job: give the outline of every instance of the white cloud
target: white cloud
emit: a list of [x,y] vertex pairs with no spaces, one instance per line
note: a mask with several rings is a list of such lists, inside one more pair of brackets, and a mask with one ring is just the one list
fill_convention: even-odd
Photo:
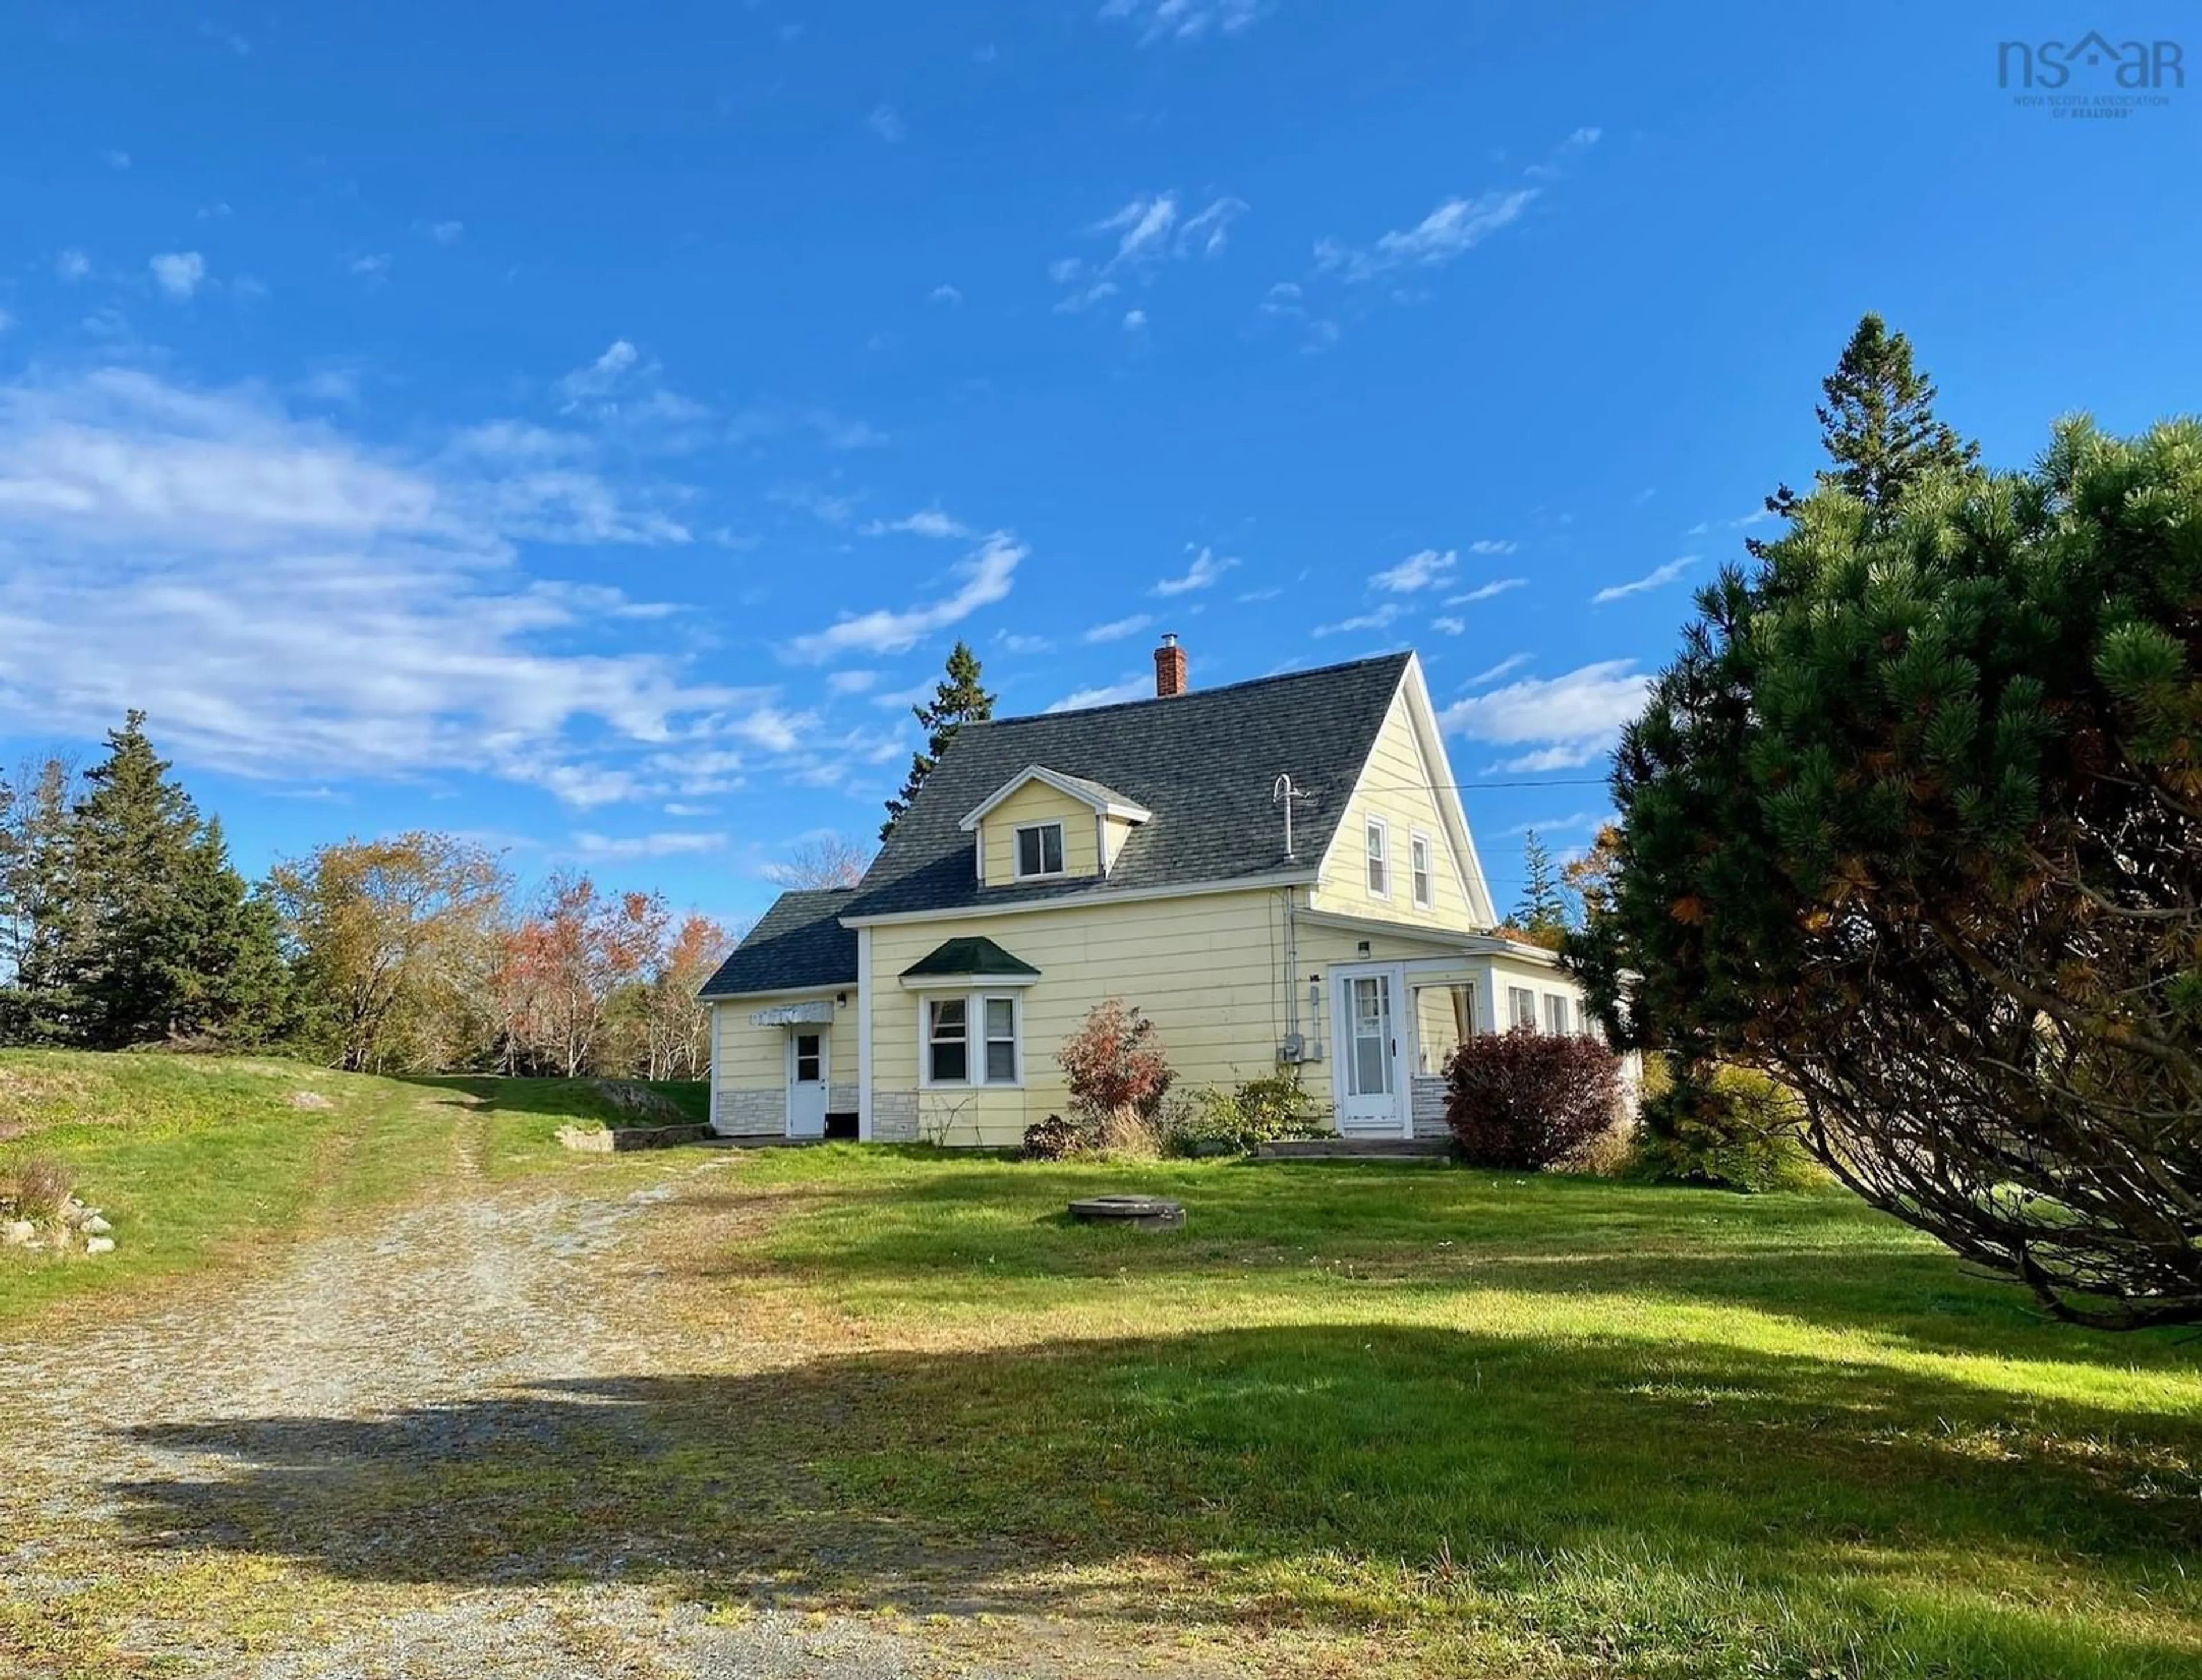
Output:
[[1503,831],[1508,837],[1522,837],[1534,831],[1541,836],[1595,830],[1611,819],[1611,813],[1593,813],[1579,811],[1561,816],[1551,817],[1518,824]]
[[1251,26],[1263,15],[1263,0],[1105,0],[1098,15],[1105,20],[1127,21],[1138,31],[1140,45],[1169,40],[1191,43],[1212,35],[1233,36]]
[[1148,317],[1143,309],[1135,308],[1127,312],[1122,320],[1122,327],[1127,332],[1135,332],[1144,331],[1148,323]]
[[1516,551],[1519,543],[1512,540],[1479,538],[1469,543],[1467,547],[1469,553],[1481,556],[1493,556],[1507,555]]
[[1389,626],[1399,618],[1402,610],[1397,603],[1387,602],[1367,613],[1349,617],[1335,622],[1316,626],[1313,634],[1320,638],[1339,634],[1381,630]]
[[587,402],[609,397],[636,367],[640,357],[634,344],[621,338],[613,341],[593,361],[563,376],[558,382],[558,390],[565,400],[561,412],[569,412]]
[[1248,209],[1243,201],[1228,196],[1216,197],[1196,214],[1183,215],[1178,194],[1173,191],[1132,198],[1112,214],[1081,230],[1087,237],[1116,236],[1115,250],[1105,258],[1095,260],[1073,256],[1057,259],[1048,267],[1051,279],[1070,289],[1057,304],[1057,311],[1074,312],[1116,295],[1127,282],[1147,283],[1165,263],[1218,256],[1227,246],[1229,225]]
[[580,806],[639,796],[652,785],[632,755],[656,743],[747,738],[766,745],[800,734],[804,720],[779,710],[771,690],[696,681],[647,624],[664,608],[615,590],[533,578],[520,566],[521,540],[661,543],[686,535],[662,515],[573,464],[533,473],[453,448],[429,456],[371,449],[323,423],[295,419],[262,389],[197,389],[132,368],[109,368],[61,379],[0,383],[0,716],[17,727],[92,735],[133,705],[150,711],[160,741],[189,762],[250,776],[327,775],[334,764],[370,778],[476,772],[542,787]]
[[1358,250],[1329,238],[1318,242],[1316,250],[1316,267],[1354,283],[1367,282],[1405,268],[1437,267],[1455,261],[1484,239],[1515,222],[1538,196],[1537,188],[1516,188],[1488,191],[1473,199],[1456,197],[1444,201],[1412,228],[1384,232],[1369,250]]
[[389,253],[364,253],[348,259],[344,265],[345,272],[376,285],[386,279],[393,261]]
[[465,229],[464,222],[457,220],[444,220],[421,224],[421,231],[437,244],[447,245],[456,244],[462,238]]
[[[583,858],[610,861],[632,861],[680,855],[695,855],[718,852],[725,848],[728,837],[722,832],[666,831],[615,837],[584,831],[573,836],[574,850]],[[668,806],[669,814],[675,808]]]
[[655,359],[645,361],[632,342],[618,338],[590,362],[560,377],[555,385],[560,414],[578,415],[633,433],[647,431],[662,442],[711,416],[709,407],[666,388],[662,380],[662,367]]
[[1210,548],[1204,546],[1198,551],[1184,576],[1158,580],[1151,592],[1159,596],[1169,597],[1212,587],[1227,573],[1240,565],[1240,561],[1235,557],[1215,556]]
[[1457,563],[1455,552],[1425,549],[1410,555],[1396,565],[1374,573],[1369,581],[1376,589],[1394,593],[1411,593],[1447,584]]
[[1029,551],[1005,531],[989,534],[957,568],[958,586],[946,597],[898,611],[883,609],[844,618],[822,631],[795,637],[792,645],[797,658],[819,663],[850,651],[893,653],[906,651],[925,636],[964,620],[974,612],[1006,596],[1012,589],[1016,570]]
[[1051,638],[1043,636],[1004,631],[998,632],[996,639],[999,644],[1012,653],[1029,654],[1051,652],[1057,644]]
[[1134,614],[1124,618],[1093,626],[1082,633],[1081,640],[1089,644],[1104,643],[1127,638],[1145,629],[1154,622],[1152,615]]
[[1583,666],[1555,678],[1523,680],[1457,702],[1443,712],[1442,723],[1448,731],[1504,747],[1528,746],[1534,750],[1503,761],[1498,769],[1530,773],[1586,765],[1609,750],[1622,725],[1640,713],[1652,680],[1628,661],[1610,661]]
[[862,528],[863,535],[874,536],[899,532],[937,538],[963,538],[973,534],[969,528],[936,507],[916,512],[902,519],[890,521],[873,520]]
[[202,254],[193,251],[180,253],[163,253],[151,257],[149,267],[157,287],[173,299],[187,300],[196,293],[205,279],[206,267]]
[[867,692],[877,684],[880,673],[868,669],[850,669],[830,673],[826,680],[829,692],[838,696]]
[[227,219],[233,214],[233,208],[227,201],[217,201],[210,204],[200,208],[195,213],[195,220],[203,220]]
[[1516,653],[1469,678],[1462,686],[1472,688],[1493,682],[1528,663],[1531,656],[1527,653]]
[[929,303],[953,307],[961,305],[964,301],[963,295],[958,288],[952,285],[944,283],[935,286],[928,295]]
[[1593,604],[1603,604],[1657,589],[1677,580],[1697,562],[1699,555],[1681,556],[1660,566],[1640,578],[1599,590],[1592,598]]
[[891,104],[880,103],[871,111],[866,120],[867,126],[878,138],[889,144],[899,144],[906,136],[906,126],[898,111]]
[[1052,714],[1153,698],[1152,677],[1142,674],[1127,678],[1116,684],[1079,690],[1049,705],[1045,710]]
[[1444,604],[1450,607],[1478,603],[1525,585],[1528,580],[1521,577],[1512,577],[1491,581],[1463,593],[1445,597]]
[[1440,616],[1431,620],[1433,629],[1445,634],[1456,636],[1463,633],[1466,628],[1465,620],[1456,617]]
[[55,260],[55,269],[57,278],[67,283],[74,283],[88,276],[91,267],[88,256],[81,250],[72,248],[59,251]]
[[661,808],[666,815],[679,818],[697,818],[716,814],[716,807],[679,802],[668,802]]

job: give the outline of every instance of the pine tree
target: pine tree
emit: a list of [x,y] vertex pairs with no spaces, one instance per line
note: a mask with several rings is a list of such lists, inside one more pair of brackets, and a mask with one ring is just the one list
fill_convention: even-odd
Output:
[[[1903,332],[1889,333],[1881,317],[1869,313],[1862,318],[1833,373],[1822,384],[1826,400],[1814,408],[1832,467],[1816,474],[1819,487],[1842,490],[1864,503],[1875,519],[1885,519],[1907,487],[1933,470],[1968,470],[1977,462],[1979,449],[1934,415],[1933,406],[1939,392],[1928,376],[1913,367],[1911,345]],[[1802,499],[1785,484],[1765,502],[1769,512],[1793,520]],[[1763,554],[1765,544],[1754,539],[1749,545],[1753,555]]]
[[55,756],[26,767],[9,806],[4,866],[5,949],[0,951],[0,1043],[50,1043],[66,1038],[74,1002],[62,984],[71,953],[78,948],[82,923],[73,887],[71,838],[77,787],[74,767]]
[[929,731],[926,749],[914,754],[909,775],[898,795],[885,802],[888,815],[880,831],[883,842],[915,800],[918,791],[964,723],[990,720],[996,696],[982,686],[980,663],[966,642],[957,641],[946,661],[946,676],[937,686],[931,703],[912,708],[914,718]]
[[244,883],[230,865],[220,825],[203,823],[191,798],[155,752],[144,731],[144,713],[132,710],[121,731],[109,731],[108,757],[85,774],[89,790],[75,806],[69,826],[68,879],[71,919],[56,966],[65,1007],[62,1037],[95,1049],[185,1037],[262,1037],[282,1011],[273,917],[251,907]]
[[1509,925],[1540,943],[1555,943],[1567,932],[1570,921],[1567,896],[1551,853],[1534,830],[1526,832],[1524,846],[1524,885],[1522,894],[1509,919]]

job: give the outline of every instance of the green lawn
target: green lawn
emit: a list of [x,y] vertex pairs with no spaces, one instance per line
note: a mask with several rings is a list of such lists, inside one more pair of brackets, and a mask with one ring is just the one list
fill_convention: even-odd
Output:
[[[462,1178],[664,1186],[607,1301],[651,1327],[651,1359],[615,1374],[384,1419],[265,1419],[207,1526],[205,1489],[138,1495],[151,1558],[180,1557],[178,1536],[299,1560],[330,1593],[639,1579],[731,1607],[759,1591],[830,1607],[1027,1610],[1085,1626],[1143,1623],[1257,1656],[1262,1671],[1346,1675],[2130,1677],[2202,1674],[2202,1368],[2189,1340],[2085,1333],[2041,1321],[2022,1297],[1834,1191],[1757,1198],[1404,1165],[1303,1162],[1042,1166],[911,1148],[570,1156],[552,1138],[600,1099],[561,1081],[369,1080],[268,1062],[7,1054],[0,1061],[0,1156],[33,1148],[65,1155],[117,1225],[118,1254],[63,1262],[0,1253],[0,1317],[170,1273],[246,1264],[282,1239]],[[1190,1211],[1183,1231],[1146,1234],[1073,1226],[1062,1209],[1077,1194],[1138,1188],[1178,1195]]]
[[[746,1161],[745,1177],[790,1194],[789,1216],[718,1259],[723,1284],[842,1318],[871,1351],[820,1357],[794,1379],[833,1427],[805,1427],[759,1395],[754,1410],[829,1491],[837,1526],[918,1523],[939,1548],[992,1536],[1138,1589],[1154,1613],[1248,1619],[1335,1638],[1377,1629],[1376,1646],[1408,1668],[1704,1675],[2134,1676],[2202,1673],[2202,1383],[2192,1348],[2167,1336],[2122,1339],[2043,1324],[2009,1288],[1968,1279],[1944,1253],[1834,1192],[1756,1199],[1387,1164],[1257,1163],[1086,1170],[829,1148]],[[1181,1196],[1189,1224],[1174,1234],[1093,1231],[1059,1217],[1071,1195],[1136,1185]]]
[[154,1279],[246,1260],[258,1246],[302,1227],[398,1200],[451,1174],[457,1152],[468,1151],[490,1177],[559,1166],[556,1128],[576,1119],[612,1119],[619,1113],[586,1087],[556,1080],[396,1079],[338,1073],[286,1060],[10,1050],[0,1053],[0,1167],[26,1154],[58,1157],[73,1169],[82,1199],[103,1210],[115,1228],[115,1252],[92,1259],[0,1249],[0,1325],[68,1300],[136,1289]]

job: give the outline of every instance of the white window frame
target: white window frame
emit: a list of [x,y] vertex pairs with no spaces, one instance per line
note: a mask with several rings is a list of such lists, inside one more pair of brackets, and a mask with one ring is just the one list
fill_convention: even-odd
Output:
[[[1508,989],[1508,1018],[1505,1030],[1511,1031],[1526,1025],[1533,1031],[1540,1031],[1536,996],[1533,988],[1509,984]],[[1527,1002],[1526,1012],[1523,1007],[1524,999]]]
[[[1016,825],[1012,836],[1012,855],[1013,878],[1020,880],[1060,878],[1067,873],[1067,851],[1065,825],[1061,819]],[[1028,872],[1023,868],[1022,837],[1027,831],[1039,835],[1039,855],[1043,868]],[[1052,870],[1045,868],[1045,831],[1051,828],[1057,832],[1057,866]]]
[[1419,831],[1412,831],[1410,837],[1410,871],[1411,902],[1416,909],[1433,910],[1434,903],[1434,850],[1429,835]]
[[1545,1031],[1555,1036],[1569,1036],[1571,1031],[1569,1022],[1573,1012],[1570,998],[1566,994],[1547,993],[1544,996],[1545,1015]]
[[[1364,818],[1364,860],[1363,879],[1370,898],[1388,902],[1391,897],[1391,860],[1388,822],[1381,817],[1371,815]],[[1381,877],[1381,886],[1376,884],[1373,877]],[[1369,843],[1374,837],[1378,843],[1372,849]]]
[[[1024,1087],[1023,1011],[1021,994],[1008,990],[983,988],[967,991],[957,990],[928,990],[921,994],[917,1016],[918,1064],[921,1090],[1021,1090]],[[933,1005],[951,1001],[963,1002],[965,1011],[966,1077],[959,1080],[937,1079],[933,1076],[932,1031]],[[1010,1007],[1016,1078],[1005,1081],[986,1078],[986,1049],[990,1042],[986,1034],[986,1006],[998,1001]]]

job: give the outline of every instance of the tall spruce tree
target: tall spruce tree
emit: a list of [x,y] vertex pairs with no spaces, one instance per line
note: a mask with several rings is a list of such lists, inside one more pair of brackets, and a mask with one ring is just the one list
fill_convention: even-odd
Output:
[[85,773],[87,791],[74,809],[68,831],[68,886],[72,925],[57,960],[62,1037],[95,1049],[180,1037],[230,1037],[256,1043],[280,1014],[280,970],[272,914],[252,908],[245,883],[230,865],[220,826],[206,824],[144,733],[144,714],[132,709],[122,729],[109,732],[107,757]]
[[963,723],[991,720],[996,696],[983,687],[980,661],[967,643],[959,639],[946,659],[945,674],[929,704],[912,708],[914,718],[928,731],[927,748],[913,755],[910,773],[899,794],[886,802],[887,816],[880,831],[882,841],[886,840]]
[[1526,832],[1524,845],[1524,885],[1521,897],[1509,919],[1509,925],[1534,937],[1536,943],[1557,944],[1568,931],[1570,924],[1567,894],[1551,854],[1534,830]]
[[[1963,438],[1933,412],[1938,390],[1926,373],[1914,367],[1911,342],[1903,332],[1890,333],[1881,316],[1869,313],[1862,317],[1832,373],[1822,382],[1825,400],[1814,408],[1831,465],[1816,473],[1819,487],[1840,489],[1860,501],[1872,520],[1885,520],[1907,488],[1931,472],[1968,469],[1978,462],[1978,444]],[[1769,512],[1793,520],[1803,498],[1784,484],[1765,502]],[[1754,555],[1763,555],[1766,545],[1754,538],[1747,546]]]
[[9,807],[4,862],[4,924],[0,926],[0,1043],[51,1043],[66,1038],[72,1011],[63,978],[81,924],[72,885],[71,831],[78,786],[74,766],[60,757],[26,765]]

